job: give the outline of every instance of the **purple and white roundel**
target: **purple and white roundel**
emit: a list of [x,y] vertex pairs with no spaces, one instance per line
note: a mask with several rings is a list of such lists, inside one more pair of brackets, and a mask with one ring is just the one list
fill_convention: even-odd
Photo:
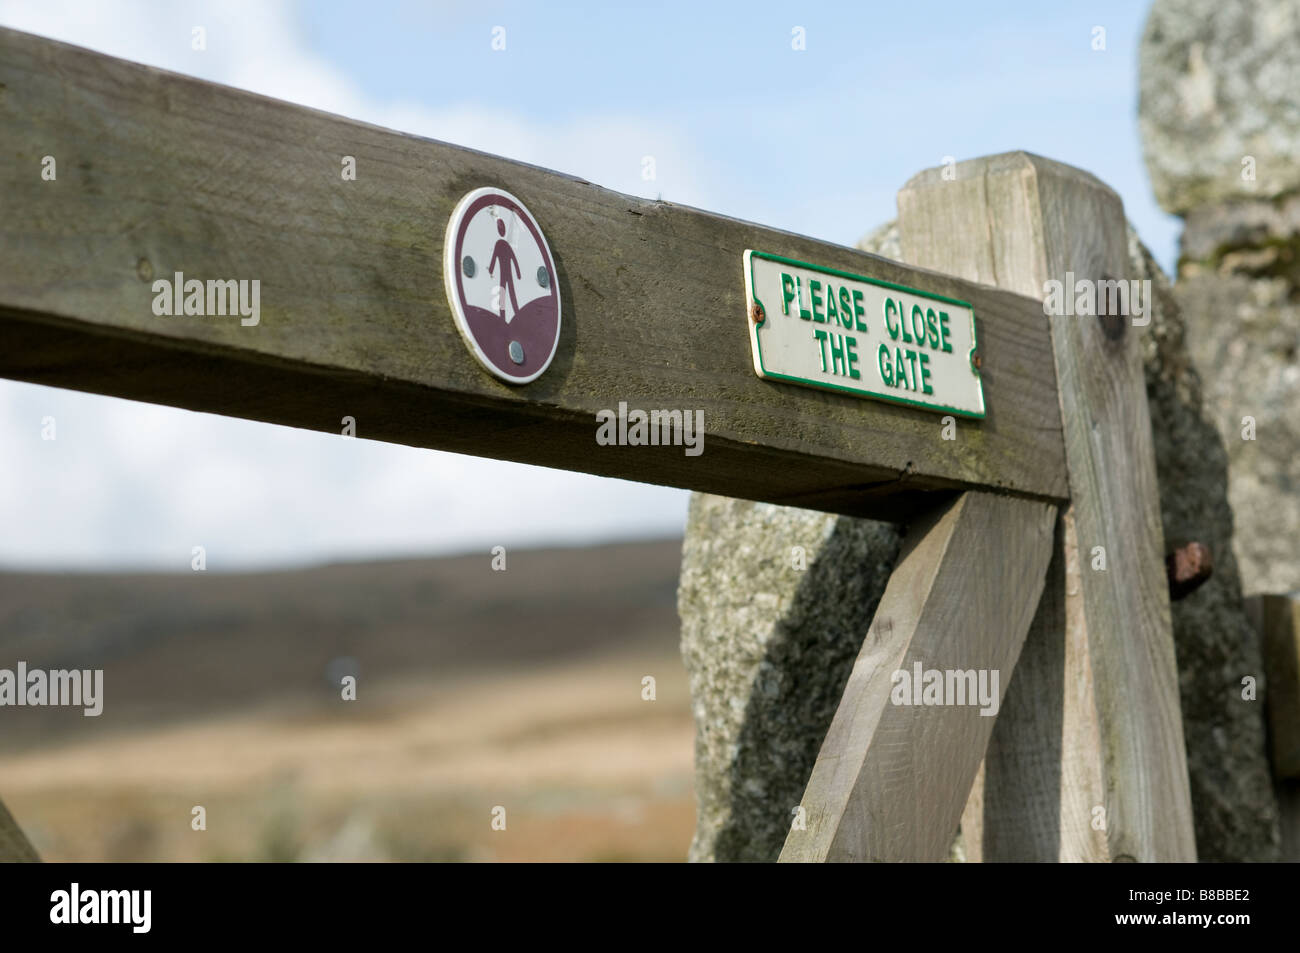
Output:
[[546,240],[534,218],[517,198],[500,189],[478,188],[464,196],[457,205],[448,224],[445,244],[444,273],[447,294],[455,322],[469,349],[487,370],[509,383],[524,384],[534,380],[548,368],[558,346],[561,307],[554,263]]

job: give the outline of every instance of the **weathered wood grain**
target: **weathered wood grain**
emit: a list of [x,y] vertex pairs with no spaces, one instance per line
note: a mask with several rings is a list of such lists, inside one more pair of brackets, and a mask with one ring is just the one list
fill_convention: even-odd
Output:
[[31,862],[39,862],[39,856],[4,804],[0,801],[0,863]]
[[[1149,415],[1137,336],[1144,331],[1121,318],[1043,317],[1051,329],[1065,432],[1071,503],[1063,514],[1064,572],[1053,576],[1050,603],[1035,626],[1012,689],[1016,694],[999,720],[994,760],[984,767],[983,786],[967,814],[981,813],[973,855],[991,859],[1100,860],[1094,818],[1105,828],[1105,859],[1190,861],[1195,851]],[[1021,152],[957,164],[955,178],[933,168],[913,178],[899,195],[901,241],[905,260],[1043,298],[1046,280],[1128,278],[1123,206],[1112,190],[1085,172]],[[1091,554],[1098,545],[1106,550],[1107,570],[1091,569]]]
[[781,861],[933,861],[945,858],[996,719],[973,705],[897,705],[890,699],[894,672],[910,673],[919,661],[924,669],[997,671],[1000,702],[1041,595],[1052,550],[1056,508],[1050,504],[970,491],[911,526],[901,556],[878,607],[805,790],[806,829],[791,829],[781,855]]
[[[359,436],[897,521],[953,491],[979,486],[1056,500],[1067,497],[1063,448],[1050,341],[1034,301],[817,241],[676,205],[623,196],[568,176],[167,73],[10,30],[0,30],[0,329],[0,376],[331,432],[352,415]],[[968,300],[977,314],[988,417],[961,425],[961,440],[941,441],[939,415],[760,379],[751,370],[741,254],[755,248]],[[486,184],[518,195],[540,221],[556,259],[565,316],[553,366],[535,383],[513,389],[482,372],[457,335],[444,295],[441,262],[446,221],[460,196]],[[177,272],[193,278],[261,280],[261,323],[247,328],[234,318],[156,317],[150,281]],[[706,435],[703,456],[686,457],[681,447],[600,447],[595,442],[595,413],[623,400],[636,409],[703,409]],[[341,157],[356,156],[357,181],[342,181]],[[58,179],[42,181],[41,159],[56,158]]]
[[1265,673],[1265,695],[1274,790],[1278,805],[1281,840],[1279,859],[1285,862],[1300,862],[1300,596],[1267,594],[1245,598],[1245,609],[1260,636]]
[[1057,526],[1055,546],[1044,590],[1007,692],[985,756],[960,822],[967,862],[1103,861],[1109,858],[1105,834],[1092,809],[1104,803],[1100,743],[1086,633],[1079,599],[1066,601],[1066,578],[1077,573],[1077,535],[1072,514],[1062,514]]
[[1251,596],[1245,600],[1248,614],[1260,633],[1262,654],[1265,668],[1265,685],[1272,765],[1275,778],[1300,780],[1300,595],[1270,595]]
[[1300,862],[1300,780],[1294,779],[1274,778],[1274,790],[1278,804],[1281,841],[1279,848],[1279,861],[1293,863]]

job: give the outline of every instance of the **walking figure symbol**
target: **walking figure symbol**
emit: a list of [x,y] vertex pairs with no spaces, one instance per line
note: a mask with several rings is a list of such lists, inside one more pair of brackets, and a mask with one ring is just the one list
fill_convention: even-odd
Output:
[[498,188],[485,187],[472,190],[460,199],[447,224],[443,262],[444,282],[456,327],[472,354],[488,372],[509,384],[525,384],[534,380],[548,368],[559,346],[561,303],[555,263],[539,224],[517,198]]
[[504,292],[508,292],[511,305],[512,319],[519,311],[514,284],[515,277],[523,278],[515,254],[510,244],[505,238],[506,225],[502,219],[497,220],[497,230],[500,237],[495,246],[489,265],[488,272],[491,277],[500,263],[500,269],[497,301],[500,317],[505,320],[505,309]]

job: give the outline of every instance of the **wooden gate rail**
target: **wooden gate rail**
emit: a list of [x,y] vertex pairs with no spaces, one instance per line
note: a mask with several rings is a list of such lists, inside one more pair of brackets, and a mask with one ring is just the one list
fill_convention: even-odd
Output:
[[[896,521],[929,506],[933,491],[993,487],[1063,502],[1068,492],[1050,341],[1039,302],[821,242],[675,205],[625,196],[564,175],[130,63],[10,30],[0,30],[0,190],[5,206],[0,222],[0,376],[336,433],[343,415],[355,417],[358,436]],[[751,247],[968,300],[978,316],[988,418],[953,442],[939,439],[940,419],[910,409],[758,380],[746,337],[742,253]],[[485,375],[468,355],[449,314],[440,265],[447,221],[455,202],[473,187],[500,186],[522,199],[543,226],[555,256],[564,313],[559,349],[550,371],[518,389]],[[621,401],[645,409],[703,409],[706,435],[703,455],[686,458],[681,447],[598,450],[594,414]],[[261,324],[243,328],[237,318],[155,317],[151,281],[178,273],[201,279],[260,279]],[[40,178],[45,154],[57,159],[57,181]],[[356,157],[356,181],[341,179],[342,156]]]

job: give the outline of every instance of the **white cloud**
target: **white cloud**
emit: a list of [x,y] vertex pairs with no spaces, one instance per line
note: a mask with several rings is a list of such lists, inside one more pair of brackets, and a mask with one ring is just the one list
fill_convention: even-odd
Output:
[[[677,532],[684,522],[686,494],[681,491],[331,436],[5,381],[0,382],[0,496],[4,502],[0,564],[13,567],[189,567],[191,545],[205,545],[211,570],[346,558],[591,540]],[[0,23],[131,60],[580,175],[610,188],[697,205],[706,204],[688,148],[669,128],[629,116],[584,117],[558,128],[544,127],[503,111],[472,110],[462,105],[369,102],[343,72],[308,51],[287,5],[230,1],[221,5],[0,0]],[[205,51],[191,49],[191,29],[198,24],[207,30]],[[41,440],[41,419],[56,417],[57,440]],[[642,158],[655,156],[656,180],[642,180]]]

